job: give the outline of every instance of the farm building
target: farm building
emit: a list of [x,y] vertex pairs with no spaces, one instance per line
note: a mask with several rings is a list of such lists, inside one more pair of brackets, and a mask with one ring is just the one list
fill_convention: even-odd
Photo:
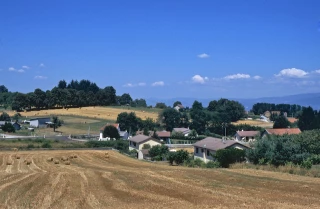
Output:
[[214,160],[212,156],[211,155],[215,154],[216,151],[222,149],[231,148],[244,149],[248,149],[249,147],[242,144],[233,140],[225,140],[217,138],[209,137],[199,141],[194,144],[194,159],[198,158],[205,162],[211,161]]
[[173,133],[181,133],[185,136],[188,136],[191,131],[189,128],[174,128],[173,131]]
[[241,130],[243,131],[237,131],[235,135],[235,141],[244,142],[249,142],[254,141],[257,136],[260,136],[260,131],[245,131]]
[[28,121],[30,125],[30,127],[41,128],[47,127],[48,123],[52,122],[51,121],[51,119],[49,118],[35,118],[31,119]]
[[161,143],[160,141],[149,136],[142,135],[138,135],[129,139],[129,150],[136,150],[138,153],[138,159],[143,159],[143,152],[146,152],[141,150],[143,150],[143,146],[146,144],[150,145],[150,147],[156,146],[157,145],[161,145]]
[[262,137],[265,137],[269,135],[277,135],[281,136],[283,135],[300,134],[301,132],[302,131],[298,128],[281,128],[277,129],[265,129],[265,130],[262,135]]
[[[159,140],[167,143],[169,142],[171,136],[171,132],[167,131],[156,131],[156,134]],[[143,135],[143,131],[138,131],[137,130],[136,135]],[[154,131],[149,131],[149,135],[150,137],[154,136]]]

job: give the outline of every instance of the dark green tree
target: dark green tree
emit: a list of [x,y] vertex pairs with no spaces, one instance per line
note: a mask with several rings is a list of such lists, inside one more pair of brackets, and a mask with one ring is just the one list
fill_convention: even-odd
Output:
[[132,101],[132,99],[130,95],[131,94],[125,93],[122,95],[121,96],[119,101],[120,103],[120,105],[127,105],[128,104],[129,105]]
[[288,120],[284,115],[281,115],[277,117],[274,123],[273,127],[274,129],[281,128],[288,128],[290,126],[290,122]]
[[159,118],[160,120],[164,125],[167,131],[172,131],[173,129],[174,128],[179,127],[180,123],[180,113],[174,109],[172,108],[166,108],[159,114]]
[[164,104],[166,103],[156,103],[155,108],[164,109],[166,109],[168,107]]
[[11,119],[9,115],[5,112],[1,112],[3,113],[0,115],[0,121],[10,121]]
[[320,128],[315,126],[315,122],[316,118],[314,110],[310,106],[308,107],[303,109],[302,113],[299,117],[298,123],[298,127],[299,127],[301,131],[308,130],[317,129],[315,128]]
[[57,128],[61,126],[62,125],[62,121],[57,117],[59,116],[54,116],[52,117],[52,121],[53,125],[52,123],[53,129],[54,133],[55,132]]
[[150,156],[152,160],[163,160],[166,156],[169,151],[169,148],[167,146],[163,145],[158,145],[151,147],[149,150],[149,156]]
[[10,133],[14,133],[15,132],[15,128],[14,127],[11,123],[7,122],[9,123],[6,122],[2,127],[2,131]]
[[117,118],[117,123],[119,123],[120,127],[121,130],[125,130],[129,132],[131,134],[135,134],[138,129],[139,125],[138,117],[136,116],[134,112],[129,113],[125,112],[121,113],[120,113]]
[[8,90],[4,85],[0,85],[0,93],[7,93],[8,91]]
[[181,105],[183,104],[179,101],[178,101],[174,102],[174,103],[172,107],[176,107],[177,105]]
[[46,93],[40,89],[38,87],[36,90],[35,88],[34,95],[34,104],[37,109],[39,109],[43,107],[45,107]]
[[118,130],[114,126],[110,125],[108,126],[106,126],[103,131],[103,137],[106,138],[108,137],[112,139],[119,139],[120,137]]
[[226,149],[221,149],[216,152],[213,156],[216,160],[220,163],[221,167],[228,168],[230,164],[232,164],[238,162],[243,162],[245,161],[245,157],[246,155],[244,150],[242,150],[234,148],[230,148]]
[[65,80],[60,80],[58,84],[58,88],[61,89],[65,89],[67,86],[67,84]]

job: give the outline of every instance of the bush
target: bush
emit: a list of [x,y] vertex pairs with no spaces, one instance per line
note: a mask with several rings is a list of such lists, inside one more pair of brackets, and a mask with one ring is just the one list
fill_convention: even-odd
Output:
[[173,165],[173,161],[174,162],[178,165],[180,165],[184,163],[184,161],[188,160],[189,159],[189,155],[187,151],[183,150],[180,150],[176,152],[169,152],[168,156],[168,160],[171,165]]
[[150,156],[152,160],[157,160],[155,159],[159,160],[160,158],[160,160],[164,159],[164,158],[167,154],[169,151],[168,147],[164,145],[157,145],[150,148],[149,152],[149,156]]
[[28,144],[27,147],[28,149],[32,149],[36,147],[32,144]]
[[206,167],[209,168],[217,168],[221,167],[219,162],[215,161],[210,161],[206,163]]
[[51,144],[48,142],[44,142],[46,143],[43,143],[41,147],[44,148],[52,148]]
[[144,144],[142,149],[150,149],[151,148],[150,144]]
[[300,165],[301,168],[310,169],[311,169],[312,165],[312,160],[308,159],[303,161],[302,162]]
[[217,151],[213,157],[216,158],[219,163],[220,163],[221,167],[228,168],[230,164],[236,163],[237,162],[241,162],[245,161],[245,151],[243,150],[232,148],[228,148],[230,149],[221,149]]
[[15,130],[14,126],[10,123],[7,123],[6,121],[5,125],[2,126],[2,131],[10,133],[14,133],[15,131]]

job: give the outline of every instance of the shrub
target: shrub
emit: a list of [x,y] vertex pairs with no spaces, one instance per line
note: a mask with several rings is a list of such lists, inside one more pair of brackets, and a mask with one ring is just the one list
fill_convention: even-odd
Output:
[[32,149],[35,148],[33,144],[28,144],[27,147],[28,149]]
[[51,144],[48,142],[44,142],[46,143],[43,143],[41,147],[44,148],[52,148]]
[[300,165],[301,168],[310,169],[311,169],[312,165],[312,160],[308,159],[303,161],[302,162]]
[[160,159],[161,160],[166,156],[169,151],[168,147],[164,145],[157,145],[150,148],[149,152],[149,156],[150,156],[152,160]]
[[151,148],[150,144],[144,144],[142,149],[150,149]]
[[232,148],[228,148],[230,149],[221,149],[217,151],[213,157],[216,158],[219,163],[220,163],[221,167],[228,168],[230,164],[236,163],[237,162],[241,162],[245,161],[245,151],[243,150]]
[[219,168],[220,167],[220,163],[216,161],[210,161],[206,163],[206,167],[209,168]]

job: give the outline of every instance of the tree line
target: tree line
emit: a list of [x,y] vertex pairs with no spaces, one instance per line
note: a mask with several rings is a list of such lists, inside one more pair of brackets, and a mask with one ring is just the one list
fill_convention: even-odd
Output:
[[264,103],[258,103],[254,104],[251,111],[256,115],[264,114],[267,111],[274,111],[287,112],[288,116],[291,115],[289,116],[297,117],[300,111],[301,112],[304,108],[304,107],[300,105],[294,104],[282,104]]
[[145,99],[139,99],[133,100],[129,94],[127,93],[117,96],[116,91],[112,86],[107,86],[104,88],[100,88],[94,83],[88,80],[82,80],[79,82],[76,80],[72,80],[69,84],[65,80],[61,80],[56,87],[51,90],[44,91],[39,88],[35,89],[34,92],[25,93],[13,92],[9,92],[5,86],[0,86],[0,106],[7,108],[11,106],[12,110],[20,111],[25,110],[31,110],[32,108],[41,109],[50,109],[59,107],[62,108],[82,107],[89,106],[98,106],[121,105],[128,105],[136,107],[146,107],[147,105]]

